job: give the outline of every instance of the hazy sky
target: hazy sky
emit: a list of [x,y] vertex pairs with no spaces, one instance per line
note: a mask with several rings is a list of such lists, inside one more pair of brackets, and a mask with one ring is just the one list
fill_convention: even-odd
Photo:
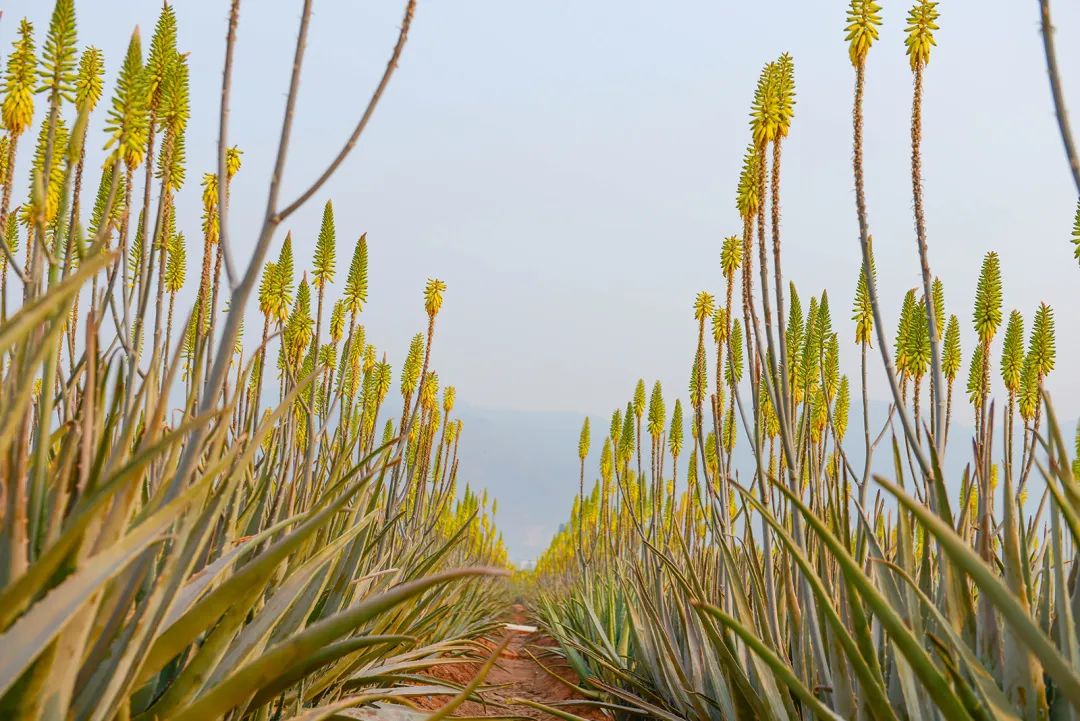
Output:
[[[720,290],[719,242],[740,229],[732,198],[747,137],[747,109],[761,64],[788,50],[796,60],[798,103],[791,135],[784,147],[783,224],[785,270],[804,296],[828,288],[848,371],[858,370],[849,309],[859,261],[850,161],[850,117],[853,76],[843,40],[845,1],[641,2],[630,0],[421,0],[404,59],[363,141],[329,186],[291,220],[299,267],[308,266],[323,201],[334,199],[338,230],[340,287],[354,238],[366,230],[371,246],[371,302],[363,317],[372,341],[389,352],[396,370],[412,334],[424,327],[421,290],[428,275],[442,277],[448,284],[433,363],[461,400],[474,406],[599,413],[624,403],[639,375],[684,394],[695,340],[690,305],[698,289]],[[1067,418],[1080,413],[1080,334],[1077,328],[1079,270],[1068,237],[1077,200],[1062,155],[1043,63],[1036,0],[942,1],[939,40],[926,76],[924,124],[925,193],[932,269],[944,279],[948,306],[962,317],[965,360],[973,345],[969,310],[981,257],[992,248],[1003,256],[1006,304],[1030,317],[1041,299],[1055,306],[1059,333],[1058,367],[1049,384]],[[314,178],[346,138],[384,66],[402,14],[400,2],[316,2],[284,196],[292,196]],[[884,1],[882,41],[870,53],[865,113],[867,192],[882,292],[893,320],[904,292],[919,282],[911,218],[908,131],[911,77],[903,52],[903,19],[910,2]],[[237,259],[244,260],[256,234],[278,131],[301,1],[245,0],[241,13],[230,138],[244,149],[244,167],[234,184],[231,232]],[[182,228],[197,236],[198,177],[213,164],[227,1],[178,1],[180,48],[191,51],[192,107]],[[160,5],[148,0],[79,1],[79,42],[104,49],[110,89],[132,26],[140,24],[147,43]],[[1080,118],[1080,4],[1054,2],[1066,94]],[[7,4],[0,32],[6,53],[18,17],[26,14],[43,33],[52,2],[24,0]],[[883,399],[886,385],[876,376],[872,395]]]

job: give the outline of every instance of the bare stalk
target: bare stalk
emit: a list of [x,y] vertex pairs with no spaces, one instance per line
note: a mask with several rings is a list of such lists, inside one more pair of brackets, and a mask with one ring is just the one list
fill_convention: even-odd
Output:
[[1080,159],[1076,149],[1068,120],[1056,57],[1056,53],[1053,38],[1054,27],[1051,22],[1049,0],[1039,0],[1041,12],[1041,30],[1049,80],[1054,103],[1057,120],[1066,156],[1075,185],[1080,194]]
[[863,270],[869,296],[879,348],[893,398],[906,437],[914,448],[914,454],[922,473],[928,477],[932,475],[932,470],[922,450],[915,442],[914,426],[906,410],[896,378],[896,370],[889,353],[882,318],[875,280],[870,268],[869,231],[864,185],[862,134],[863,119],[862,104],[864,90],[865,64],[861,62],[856,68],[855,100],[853,110],[853,165],[856,195],[856,206],[859,228]]
[[224,258],[226,273],[231,291],[236,287],[236,274],[228,246],[227,199],[227,189],[220,179],[227,177],[226,164],[229,111],[229,100],[231,92],[233,58],[235,46],[240,4],[240,0],[232,0],[230,8],[220,105],[217,168],[218,182],[218,208],[220,252]]
[[782,423],[790,423],[791,412],[787,350],[783,276],[781,266],[780,208],[781,136],[778,135],[773,144],[773,150],[771,179],[771,213],[775,293],[776,297],[780,367],[780,383],[782,390],[781,399],[782,407],[777,412]]
[[364,112],[346,143],[335,158],[315,182],[294,201],[279,213],[278,222],[282,221],[298,209],[325,184],[353,149],[367,125],[396,68],[405,45],[415,10],[417,0],[407,0],[404,17],[398,39],[383,75]]
[[913,193],[915,224],[920,261],[931,351],[931,400],[934,406],[933,423],[934,443],[940,457],[944,452],[944,418],[946,414],[940,346],[937,325],[931,294],[931,275],[929,266],[922,184],[921,157],[921,137],[922,131],[921,114],[923,69],[920,64],[914,71],[914,85],[911,122],[911,176]]

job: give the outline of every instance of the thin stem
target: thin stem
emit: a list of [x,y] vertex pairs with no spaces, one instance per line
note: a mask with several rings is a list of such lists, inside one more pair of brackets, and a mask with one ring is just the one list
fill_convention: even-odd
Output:
[[922,130],[921,115],[923,69],[920,65],[914,72],[914,85],[911,124],[911,176],[913,193],[915,224],[920,261],[931,351],[931,400],[934,406],[933,421],[934,442],[940,457],[944,454],[944,434],[943,429],[946,402],[943,391],[944,387],[937,322],[932,299],[931,275],[929,267],[922,185],[921,156],[921,134]]
[[[138,219],[139,227],[136,232],[143,238],[143,247],[140,253],[138,275],[132,282],[136,284],[141,296],[143,287],[148,285],[152,276],[151,272],[153,267],[153,240],[147,236],[153,179],[153,166],[157,119],[156,112],[152,107],[150,114],[146,153],[144,161],[145,165],[142,211]],[[137,322],[141,322],[141,317],[137,317]],[[168,168],[167,162],[163,167]]]
[[[312,381],[308,393],[308,407],[307,411],[308,441],[305,451],[305,465],[302,484],[305,488],[310,482],[314,462],[315,448],[314,438],[315,430],[315,419],[316,383]],[[317,312],[315,334],[312,344],[313,362],[313,368],[318,368],[320,362],[319,355],[321,330],[325,291],[325,282],[320,282],[318,289]]]
[[1080,162],[1071,131],[1068,120],[1056,57],[1053,35],[1054,29],[1052,25],[1050,15],[1049,0],[1039,0],[1041,12],[1041,28],[1050,86],[1053,98],[1057,120],[1066,156],[1078,193],[1080,193]]
[[783,276],[781,266],[780,206],[781,139],[779,135],[773,143],[773,151],[771,181],[771,213],[775,293],[776,297],[780,368],[781,402],[783,406],[778,413],[781,422],[789,422],[791,414],[787,350]]
[[[246,272],[233,294],[233,303],[230,308],[204,395],[199,404],[199,414],[207,413],[213,408],[227,372],[231,353],[243,316],[243,311],[264,261],[274,232],[279,224],[275,211],[288,152],[312,8],[313,0],[304,0],[278,149],[268,194],[263,224]],[[165,501],[172,500],[186,483],[201,452],[200,447],[206,433],[205,426],[195,430],[187,443],[176,473],[164,497]]]
[[227,189],[225,183],[220,180],[227,178],[226,163],[229,109],[229,100],[231,92],[233,59],[236,40],[240,0],[232,0],[230,8],[220,106],[217,169],[218,179],[218,212],[220,252],[224,258],[226,274],[231,290],[236,290],[236,274],[228,245],[227,202]]
[[921,449],[915,443],[914,427],[904,405],[900,390],[897,384],[895,367],[889,355],[876,286],[876,281],[870,269],[869,230],[864,185],[862,138],[862,127],[863,123],[862,106],[864,87],[865,63],[860,63],[856,68],[855,100],[853,110],[853,165],[856,194],[856,206],[860,237],[860,247],[862,255],[863,272],[867,280],[866,284],[874,319],[874,324],[880,352],[896,407],[906,436],[914,447],[914,455],[924,476],[932,476],[932,470]]
[[578,545],[579,559],[583,569],[585,568],[584,541],[584,532],[581,509],[584,504],[584,474],[585,458],[581,456],[580,460],[579,483],[579,501],[578,524]]
[[414,14],[417,0],[407,0],[405,11],[397,42],[379,83],[370,99],[364,112],[346,143],[335,158],[315,182],[294,201],[278,214],[278,222],[282,221],[298,209],[325,184],[353,149],[367,125],[396,68],[405,45]]

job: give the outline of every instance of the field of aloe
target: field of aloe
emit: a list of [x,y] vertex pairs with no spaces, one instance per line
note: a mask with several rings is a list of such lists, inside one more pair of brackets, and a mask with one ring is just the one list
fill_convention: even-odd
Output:
[[[242,168],[242,150],[228,145],[228,102],[239,2],[231,2],[216,167],[189,170],[184,156],[189,107],[188,68],[172,5],[165,5],[146,49],[135,30],[113,87],[105,88],[103,54],[79,38],[73,0],[57,0],[47,29],[22,21],[4,62],[1,151],[4,304],[0,321],[0,477],[3,481],[0,591],[0,719],[317,719],[377,700],[460,692],[419,675],[438,655],[470,653],[504,603],[502,586],[482,577],[504,574],[505,554],[486,499],[456,487],[459,423],[453,418],[454,387],[440,385],[430,357],[446,284],[430,279],[422,300],[428,319],[397,376],[361,323],[368,309],[368,244],[358,228],[336,228],[332,204],[326,203],[317,244],[311,263],[294,258],[290,236],[277,231],[330,177],[365,127],[405,43],[414,8],[410,1],[385,75],[340,157],[310,189],[287,205],[279,195],[311,13],[308,1],[301,17],[285,117],[262,225],[249,264],[238,265],[229,242],[229,185]],[[202,218],[178,218],[174,199],[201,186]],[[264,319],[258,335],[242,340],[242,309],[254,299]],[[181,310],[174,301],[186,282],[198,286],[194,311]],[[337,272],[338,234],[353,239],[347,273]],[[106,113],[106,138],[90,137],[87,124],[94,113]],[[27,175],[16,174],[18,159],[29,156]]]
[[[1055,318],[1051,306],[1007,311],[1007,285],[997,253],[985,253],[974,299],[950,298],[933,272],[921,191],[922,91],[938,29],[938,3],[918,0],[907,16],[906,51],[913,77],[910,132],[913,226],[910,249],[921,265],[921,283],[904,296],[897,326],[884,326],[864,184],[863,111],[867,57],[879,36],[881,7],[869,0],[851,0],[845,31],[854,78],[852,166],[859,234],[850,249],[862,254],[862,271],[847,289],[799,291],[782,274],[782,147],[794,133],[795,87],[794,60],[785,53],[762,69],[750,109],[750,138],[735,197],[742,232],[722,240],[715,293],[702,290],[693,304],[698,350],[690,361],[689,396],[667,407],[661,385],[639,381],[626,407],[618,407],[600,433],[586,421],[581,431],[579,492],[571,516],[538,564],[537,612],[597,703],[620,706],[622,715],[663,719],[1070,719],[1080,714],[1080,599],[1075,562],[1080,530],[1080,433],[1060,426],[1049,397],[1055,363]],[[1043,27],[1055,101],[1070,166],[1080,192],[1080,177],[1056,73],[1048,4],[1043,2]],[[884,423],[872,419],[867,388],[871,373],[884,373],[894,400]],[[1080,260],[1080,204],[1069,244],[1067,216],[1060,220],[1059,262]],[[976,425],[970,438],[953,427],[956,404],[971,404]],[[593,443],[602,444],[597,481],[587,487],[585,460]],[[862,354],[859,368],[840,368],[840,344],[854,342]],[[971,323],[979,344],[961,349],[960,323]],[[959,456],[963,473],[950,476],[946,457]]]
[[[189,60],[173,6],[165,3],[146,46],[136,28],[111,86],[104,82],[106,57],[79,35],[74,0],[56,0],[46,28],[13,19],[0,92],[0,719],[184,721],[348,718],[375,703],[430,709],[431,696],[446,704],[420,717],[445,718],[466,702],[489,701],[491,718],[723,719],[1074,719],[1080,716],[1080,577],[1080,431],[1062,427],[1050,398],[1055,368],[1055,315],[1050,305],[1010,311],[1001,259],[985,253],[974,299],[949,298],[931,263],[922,190],[922,95],[938,28],[937,2],[916,0],[907,21],[905,50],[911,67],[911,250],[922,280],[903,297],[898,324],[885,326],[864,185],[863,112],[867,58],[879,38],[880,7],[870,0],[851,0],[844,31],[853,73],[852,176],[862,269],[849,287],[799,292],[782,273],[782,149],[795,123],[795,64],[786,52],[763,68],[751,103],[749,140],[734,199],[742,229],[716,244],[716,287],[693,300],[697,336],[687,396],[673,399],[642,381],[604,427],[583,422],[572,515],[533,569],[501,582],[511,569],[489,496],[458,482],[458,448],[465,434],[451,385],[440,388],[432,353],[447,284],[430,278],[417,302],[428,318],[407,349],[381,349],[368,334],[368,242],[363,228],[339,228],[328,200],[318,227],[289,227],[296,210],[334,190],[331,178],[361,138],[399,63],[417,7],[408,0],[385,70],[336,159],[295,199],[280,195],[289,152],[304,141],[293,125],[314,3],[303,0],[280,132],[260,227],[244,228],[245,248],[231,241],[230,184],[243,169],[243,150],[230,144],[229,107],[241,0],[228,2],[214,167],[188,168]],[[483,683],[506,646],[503,627],[513,597],[525,598],[544,635],[516,647],[574,698],[546,703]],[[1055,109],[1078,194],[1080,174],[1058,79],[1048,1],[1042,0],[1042,27]],[[1058,263],[1080,261],[1080,203],[1075,218],[1063,217]],[[884,420],[870,412],[870,376],[886,378],[892,401]],[[470,664],[475,677],[461,684],[434,673],[449,662]],[[317,238],[312,259],[294,257],[292,232]],[[184,217],[176,202],[183,192],[201,199],[201,217]],[[842,343],[857,345],[860,366],[841,369]],[[243,333],[247,306],[257,306],[262,325]],[[975,417],[971,433],[954,419],[962,406]],[[970,323],[979,343],[961,348],[963,323]],[[105,120],[103,138],[88,131],[95,112]],[[585,461],[599,447],[598,478]]]

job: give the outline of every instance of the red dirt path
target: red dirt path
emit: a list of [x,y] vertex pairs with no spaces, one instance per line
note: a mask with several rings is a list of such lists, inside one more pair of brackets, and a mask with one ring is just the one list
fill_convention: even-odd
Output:
[[[531,658],[526,648],[541,660],[546,667],[571,683],[578,684],[578,678],[571,668],[558,660],[543,655],[544,649],[555,646],[551,639],[541,633],[529,634],[507,631],[511,641],[483,683],[487,687],[497,687],[483,693],[487,704],[468,700],[456,710],[452,717],[476,717],[515,716],[548,720],[556,718],[545,712],[522,705],[509,705],[510,699],[519,698],[547,704],[580,698],[579,694],[567,685],[553,678]],[[480,664],[474,663],[437,665],[426,673],[435,678],[465,685],[473,678]],[[597,708],[588,706],[560,706],[560,709],[594,721],[609,721],[610,717]],[[435,696],[420,700],[420,706],[429,709],[438,709],[448,701],[450,697]],[[510,622],[516,624],[527,624],[524,607],[515,604]]]

